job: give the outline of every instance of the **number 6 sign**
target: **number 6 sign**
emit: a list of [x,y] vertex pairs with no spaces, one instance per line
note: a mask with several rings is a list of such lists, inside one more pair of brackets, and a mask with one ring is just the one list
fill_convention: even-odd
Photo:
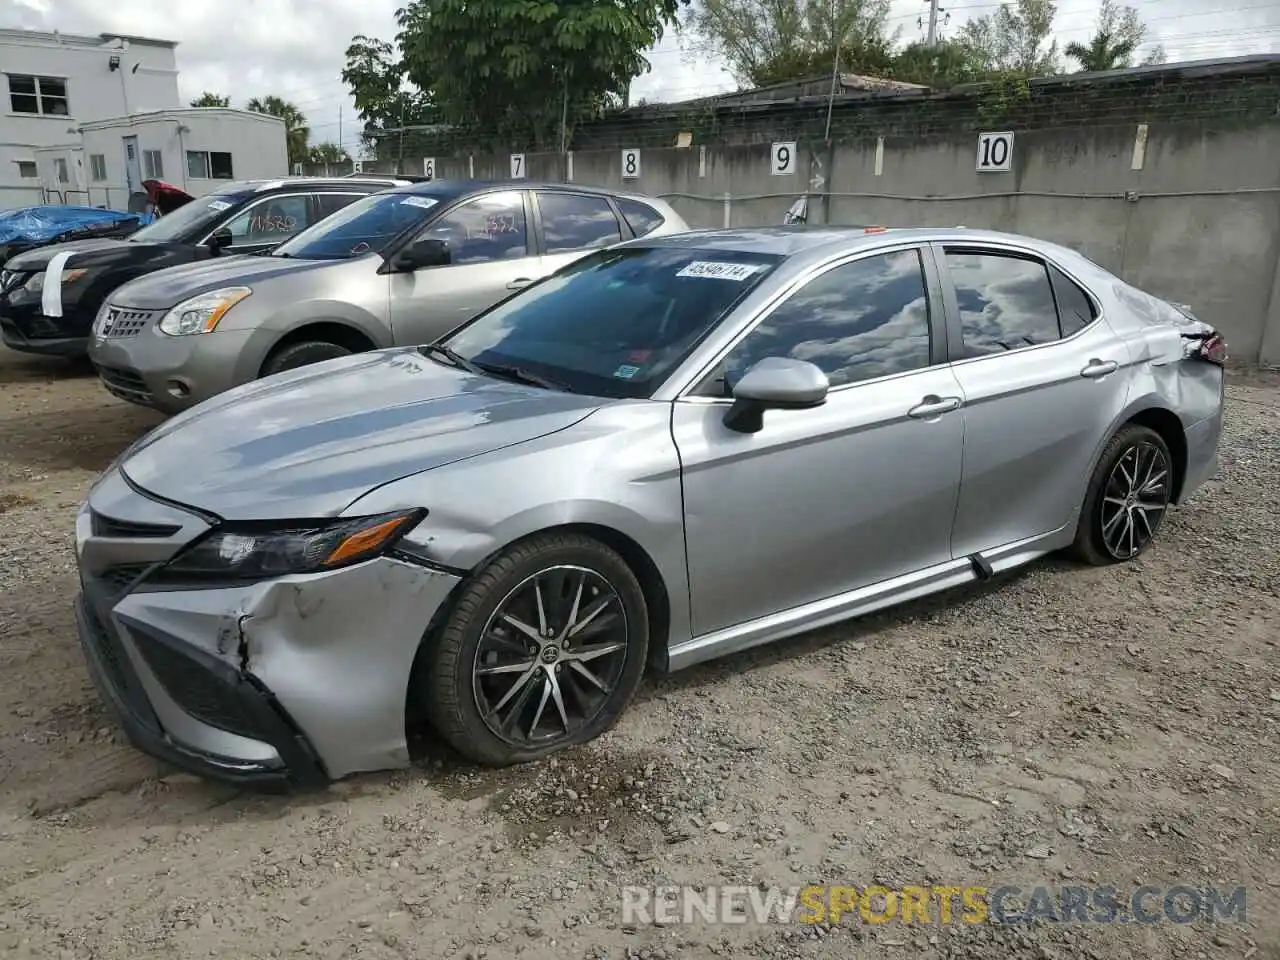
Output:
[[797,142],[778,142],[771,145],[771,175],[791,175],[795,173],[797,168]]

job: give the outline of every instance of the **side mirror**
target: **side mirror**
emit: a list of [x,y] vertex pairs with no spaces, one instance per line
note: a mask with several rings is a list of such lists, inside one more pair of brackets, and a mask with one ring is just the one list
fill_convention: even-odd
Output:
[[448,242],[442,239],[429,238],[419,240],[400,250],[391,259],[390,266],[395,271],[406,272],[428,267],[444,266],[451,263],[451,252]]
[[768,409],[803,409],[816,407],[824,404],[829,388],[829,380],[820,368],[807,361],[778,357],[767,357],[753,365],[733,387],[733,403],[724,418],[725,426],[737,432],[754,433],[763,428],[763,412]]
[[219,254],[222,250],[231,246],[233,242],[233,237],[229,229],[224,227],[215,231],[207,240],[207,245],[211,252],[215,255]]

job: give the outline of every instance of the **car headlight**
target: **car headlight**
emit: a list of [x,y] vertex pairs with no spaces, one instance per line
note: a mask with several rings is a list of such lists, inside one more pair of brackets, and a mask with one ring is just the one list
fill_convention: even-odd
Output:
[[161,332],[174,336],[208,333],[214,330],[224,315],[233,307],[252,293],[250,287],[236,286],[211,291],[186,300],[168,311],[157,326]]
[[386,552],[427,514],[425,510],[416,510],[337,520],[310,525],[268,530],[255,525],[237,528],[233,525],[216,530],[176,557],[165,568],[166,572],[186,580],[227,579],[257,580],[334,569],[367,560]]
[[[41,271],[32,275],[24,285],[24,289],[31,294],[42,293],[46,272]],[[89,272],[89,268],[77,268],[79,269],[63,270],[61,277],[61,283],[65,286],[82,278]]]

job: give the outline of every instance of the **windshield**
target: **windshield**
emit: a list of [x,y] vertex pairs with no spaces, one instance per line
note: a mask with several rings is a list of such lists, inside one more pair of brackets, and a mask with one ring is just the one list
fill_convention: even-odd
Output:
[[271,255],[304,259],[345,259],[382,250],[394,237],[424,222],[439,203],[436,198],[416,194],[396,193],[375,194],[354,202],[300,233],[277,248]]
[[165,242],[189,237],[194,240],[230,210],[253,194],[247,193],[234,194],[215,194],[192,200],[176,210],[159,218],[153,223],[133,233],[128,239],[135,242]]
[[668,247],[612,249],[589,255],[484,313],[442,342],[463,359],[479,366],[513,367],[578,392],[609,397],[648,397],[746,294],[780,263],[780,257],[742,252]]

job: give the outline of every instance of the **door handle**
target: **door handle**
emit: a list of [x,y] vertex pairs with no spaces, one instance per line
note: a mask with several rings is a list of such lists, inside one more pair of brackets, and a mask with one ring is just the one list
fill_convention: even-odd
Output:
[[1103,377],[1118,370],[1118,363],[1115,361],[1102,361],[1095,359],[1091,359],[1084,369],[1081,370],[1080,375],[1086,378],[1095,379]]
[[509,290],[519,290],[529,285],[533,282],[532,278],[525,278],[521,277],[510,282],[505,286]]
[[930,419],[955,410],[961,406],[961,401],[958,397],[940,398],[935,395],[929,395],[924,397],[921,403],[909,410],[907,415],[914,419]]

